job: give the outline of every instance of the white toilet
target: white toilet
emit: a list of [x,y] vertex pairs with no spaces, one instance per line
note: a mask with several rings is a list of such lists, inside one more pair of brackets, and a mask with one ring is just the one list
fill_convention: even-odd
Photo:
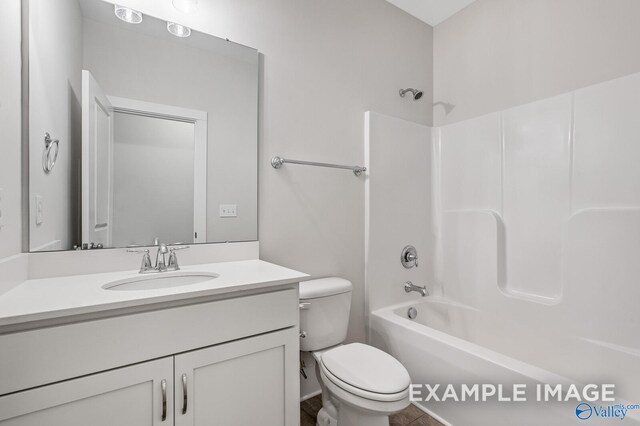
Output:
[[316,373],[321,385],[323,406],[317,417],[317,426],[389,426],[389,415],[402,410],[409,405],[409,395],[410,377],[403,365],[390,355],[376,348],[358,343],[343,345],[347,332],[351,302],[352,283],[342,278],[325,278],[300,283],[300,326],[302,335],[301,342],[301,351],[311,351],[316,361]]

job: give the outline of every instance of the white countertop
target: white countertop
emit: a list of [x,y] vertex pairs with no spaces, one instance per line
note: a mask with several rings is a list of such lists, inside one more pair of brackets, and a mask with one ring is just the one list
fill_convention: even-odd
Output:
[[[111,282],[139,277],[137,271],[116,272],[27,280],[0,296],[0,328],[36,321],[58,319],[78,315],[97,313],[117,309],[136,307],[159,303],[181,301],[189,299],[221,295],[236,292],[263,289],[280,285],[299,282],[310,278],[306,274],[259,260],[242,261],[184,266],[179,272],[200,272],[218,274],[217,278],[200,283],[184,286],[161,289],[130,291],[118,291],[106,290],[101,287]],[[175,272],[166,272],[155,276],[165,276],[162,274],[175,274]]]

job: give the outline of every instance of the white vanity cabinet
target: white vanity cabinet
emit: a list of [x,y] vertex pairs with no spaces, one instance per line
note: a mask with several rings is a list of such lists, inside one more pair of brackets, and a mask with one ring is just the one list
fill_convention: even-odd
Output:
[[297,370],[293,375],[287,371],[287,366],[297,365],[299,355],[295,348],[285,343],[291,338],[290,331],[272,333],[184,354],[175,357],[175,426],[194,426],[198,425],[217,426],[241,426],[259,424],[263,426],[277,426],[297,424],[299,415]]
[[[46,386],[6,396],[0,398],[0,426],[42,426],[46,425],[75,426],[153,426],[165,424],[173,419],[172,404],[167,404],[173,393],[173,358],[157,360]],[[162,419],[164,413],[165,423]]]
[[0,335],[0,426],[172,426],[235,426],[242,426],[259,423],[265,426],[295,426],[299,424],[298,402],[299,398],[298,355],[299,348],[298,297],[297,284],[261,294],[253,294],[154,310],[50,327]]

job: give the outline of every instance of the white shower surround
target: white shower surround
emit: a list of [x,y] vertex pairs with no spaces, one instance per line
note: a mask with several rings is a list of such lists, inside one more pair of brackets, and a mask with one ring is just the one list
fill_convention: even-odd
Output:
[[[603,83],[560,96],[434,129],[372,113],[367,113],[367,157],[370,176],[365,198],[367,199],[367,295],[371,342],[387,349],[407,365],[414,380],[446,379],[428,372],[451,372],[451,379],[495,380],[494,367],[505,369],[498,377],[531,376],[525,372],[529,367],[581,383],[610,382],[617,385],[616,394],[630,402],[640,401],[640,73]],[[446,308],[443,323],[435,326],[429,316],[438,315],[430,302],[418,308],[426,324],[410,323],[396,314],[406,315],[408,305],[420,297],[405,294],[401,283],[410,279],[442,298],[442,306],[457,303],[468,308]],[[439,406],[429,408],[451,422],[454,416],[457,424],[484,424],[472,419],[480,412],[479,405],[467,404],[457,406],[456,415]],[[406,271],[399,263],[399,254],[405,243],[417,245],[422,261],[419,269]],[[487,364],[487,375],[467,369],[478,356]],[[402,210],[417,208],[408,222]],[[426,196],[430,201],[416,206],[416,198]],[[391,177],[401,175],[413,178],[394,182]],[[430,146],[431,150],[416,151],[416,147]],[[395,208],[380,211],[380,206],[393,205]],[[405,312],[385,308],[402,306]]]

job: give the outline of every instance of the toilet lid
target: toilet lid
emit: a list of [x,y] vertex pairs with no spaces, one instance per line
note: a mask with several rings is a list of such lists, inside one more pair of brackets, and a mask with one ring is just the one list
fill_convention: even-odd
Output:
[[410,377],[404,366],[392,356],[374,347],[358,343],[354,343],[331,349],[322,355],[322,364],[331,374],[340,380],[354,387],[371,392],[381,394],[395,394],[406,390],[410,384]]
[[350,292],[352,291],[352,283],[348,280],[336,277],[328,277],[330,278],[315,279],[299,283],[299,297],[301,300],[305,300],[335,295]]

